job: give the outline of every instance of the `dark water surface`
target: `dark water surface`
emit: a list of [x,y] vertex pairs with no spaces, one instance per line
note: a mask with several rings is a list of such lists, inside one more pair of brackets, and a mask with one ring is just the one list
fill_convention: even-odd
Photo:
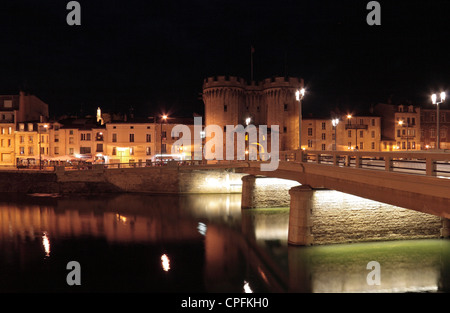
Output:
[[[448,292],[450,288],[450,241],[439,239],[420,239],[325,245],[306,247],[292,247],[287,245],[288,208],[240,210],[240,194],[232,195],[156,196],[133,194],[82,197],[4,195],[0,196],[0,292],[249,292]],[[369,285],[367,278],[371,271],[366,265],[373,260],[380,264],[380,285]],[[71,261],[78,261],[81,285],[69,286],[66,279],[74,273],[67,265]]]

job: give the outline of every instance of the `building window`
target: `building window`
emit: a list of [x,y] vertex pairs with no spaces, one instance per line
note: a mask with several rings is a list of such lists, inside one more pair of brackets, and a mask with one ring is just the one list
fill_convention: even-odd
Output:
[[371,138],[375,138],[375,131],[371,131]]
[[360,142],[359,149],[362,149],[360,150],[364,149],[364,147],[363,142]]
[[227,105],[224,105],[223,110],[224,108],[224,112],[227,112]]
[[151,147],[146,147],[146,155],[151,155]]
[[360,138],[363,138],[364,136],[364,132],[362,131],[360,131]]
[[117,135],[118,134],[114,133],[112,135],[112,142],[117,142]]
[[285,125],[283,128],[283,132],[286,133],[287,131],[287,127]]
[[285,103],[284,106],[284,111],[288,111],[288,104]]
[[372,122],[372,126],[375,126],[375,119],[372,119],[371,122]]
[[130,156],[133,155],[134,155],[134,149],[135,148],[131,147],[129,149]]
[[348,137],[351,138],[352,136],[351,130],[348,130]]
[[59,136],[56,134],[55,133],[54,142],[59,142]]
[[70,130],[69,133],[69,135],[73,135],[74,134],[73,130]]
[[89,133],[81,133],[80,137],[81,141],[90,141],[91,139],[91,134]]
[[80,147],[80,154],[90,154],[91,152],[91,147]]
[[74,144],[74,137],[69,137],[69,144]]
[[130,126],[130,129],[134,129],[134,126]]
[[430,131],[430,136],[431,138],[435,138],[436,136],[436,130],[433,128],[431,128]]
[[308,128],[307,130],[308,136],[312,136],[313,134],[313,129],[312,128]]
[[322,150],[326,150],[326,144],[322,144],[321,146]]
[[308,141],[308,147],[311,148],[313,147],[313,142],[310,138]]
[[412,142],[412,149],[416,149],[416,143],[414,142]]
[[162,144],[161,147],[161,153],[163,153],[161,154],[166,153],[166,144]]
[[350,150],[352,146],[351,142],[348,142],[348,147]]
[[24,136],[20,136],[19,138],[19,142],[22,143],[26,142],[25,141],[25,140]]
[[113,147],[112,150],[112,155],[117,155],[117,152],[116,147]]
[[59,147],[54,147],[54,154],[57,155],[59,154]]
[[134,134],[130,134],[129,136],[129,140],[130,142],[134,142]]
[[19,147],[20,154],[23,155],[25,154],[25,147]]
[[372,150],[376,149],[375,148],[375,142],[372,142],[371,145]]
[[326,128],[326,123],[324,122],[321,123],[322,130],[325,130]]
[[103,152],[103,144],[99,143],[101,144],[97,144],[97,147],[96,152]]
[[34,154],[33,147],[34,146],[29,146],[28,149],[28,155],[33,155]]
[[322,140],[326,140],[326,134],[324,133],[323,132],[321,136]]
[[147,134],[146,137],[146,142],[151,142],[151,134]]
[[69,148],[69,155],[73,155],[74,153],[74,148]]

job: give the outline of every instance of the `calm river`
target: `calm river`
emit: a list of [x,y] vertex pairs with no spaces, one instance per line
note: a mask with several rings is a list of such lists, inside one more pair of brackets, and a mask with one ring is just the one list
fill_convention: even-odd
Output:
[[[314,217],[317,225],[328,224],[314,231],[319,245],[308,247],[287,246],[288,208],[240,210],[240,194],[222,195],[156,196],[135,194],[67,197],[34,195],[1,195],[0,200],[0,292],[237,292],[446,292],[450,292],[450,240],[438,239],[438,219],[425,220],[422,216],[414,217],[412,222],[401,231],[396,223],[389,230],[389,221],[375,214],[376,210],[394,210],[389,206],[369,204],[358,198],[340,198],[325,191],[317,197],[329,200],[317,201],[316,205],[328,206]],[[368,208],[374,213],[375,229],[381,229],[380,241],[358,242],[355,229],[346,235],[349,228],[337,217],[336,210],[344,210],[348,215],[340,218],[347,220],[355,211]],[[380,284],[369,283],[372,269],[376,269]],[[68,277],[77,277],[79,285],[68,285]],[[67,267],[70,261],[76,261],[79,267]],[[375,261],[378,267],[367,267],[370,261]],[[397,229],[400,240],[385,240],[395,238]],[[364,232],[375,232],[360,225]],[[402,219],[410,220],[406,214]]]

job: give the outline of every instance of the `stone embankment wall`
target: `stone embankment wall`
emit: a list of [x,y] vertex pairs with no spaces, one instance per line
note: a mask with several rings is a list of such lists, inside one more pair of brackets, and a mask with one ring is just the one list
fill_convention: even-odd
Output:
[[96,169],[83,171],[58,171],[53,172],[7,171],[0,172],[0,192],[37,193],[52,193],[69,194],[80,193],[87,194],[104,193],[127,192],[162,194],[205,193],[240,193],[242,184],[241,177],[245,175],[224,169],[217,170],[188,170],[176,167],[159,168]]

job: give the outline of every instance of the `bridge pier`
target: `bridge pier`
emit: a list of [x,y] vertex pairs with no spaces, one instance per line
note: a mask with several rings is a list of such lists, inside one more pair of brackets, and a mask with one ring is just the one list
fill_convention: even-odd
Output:
[[446,218],[441,218],[442,224],[442,226],[440,236],[443,238],[450,238],[450,219]]
[[242,190],[241,203],[241,207],[242,209],[246,209],[253,208],[254,206],[255,188],[256,176],[252,175],[248,175],[241,178],[242,180]]
[[291,196],[290,203],[289,223],[288,234],[288,244],[295,245],[311,245],[313,242],[313,236],[311,233],[312,220],[311,222],[312,201],[313,189],[309,186],[303,185],[294,187],[289,190],[290,198]]

